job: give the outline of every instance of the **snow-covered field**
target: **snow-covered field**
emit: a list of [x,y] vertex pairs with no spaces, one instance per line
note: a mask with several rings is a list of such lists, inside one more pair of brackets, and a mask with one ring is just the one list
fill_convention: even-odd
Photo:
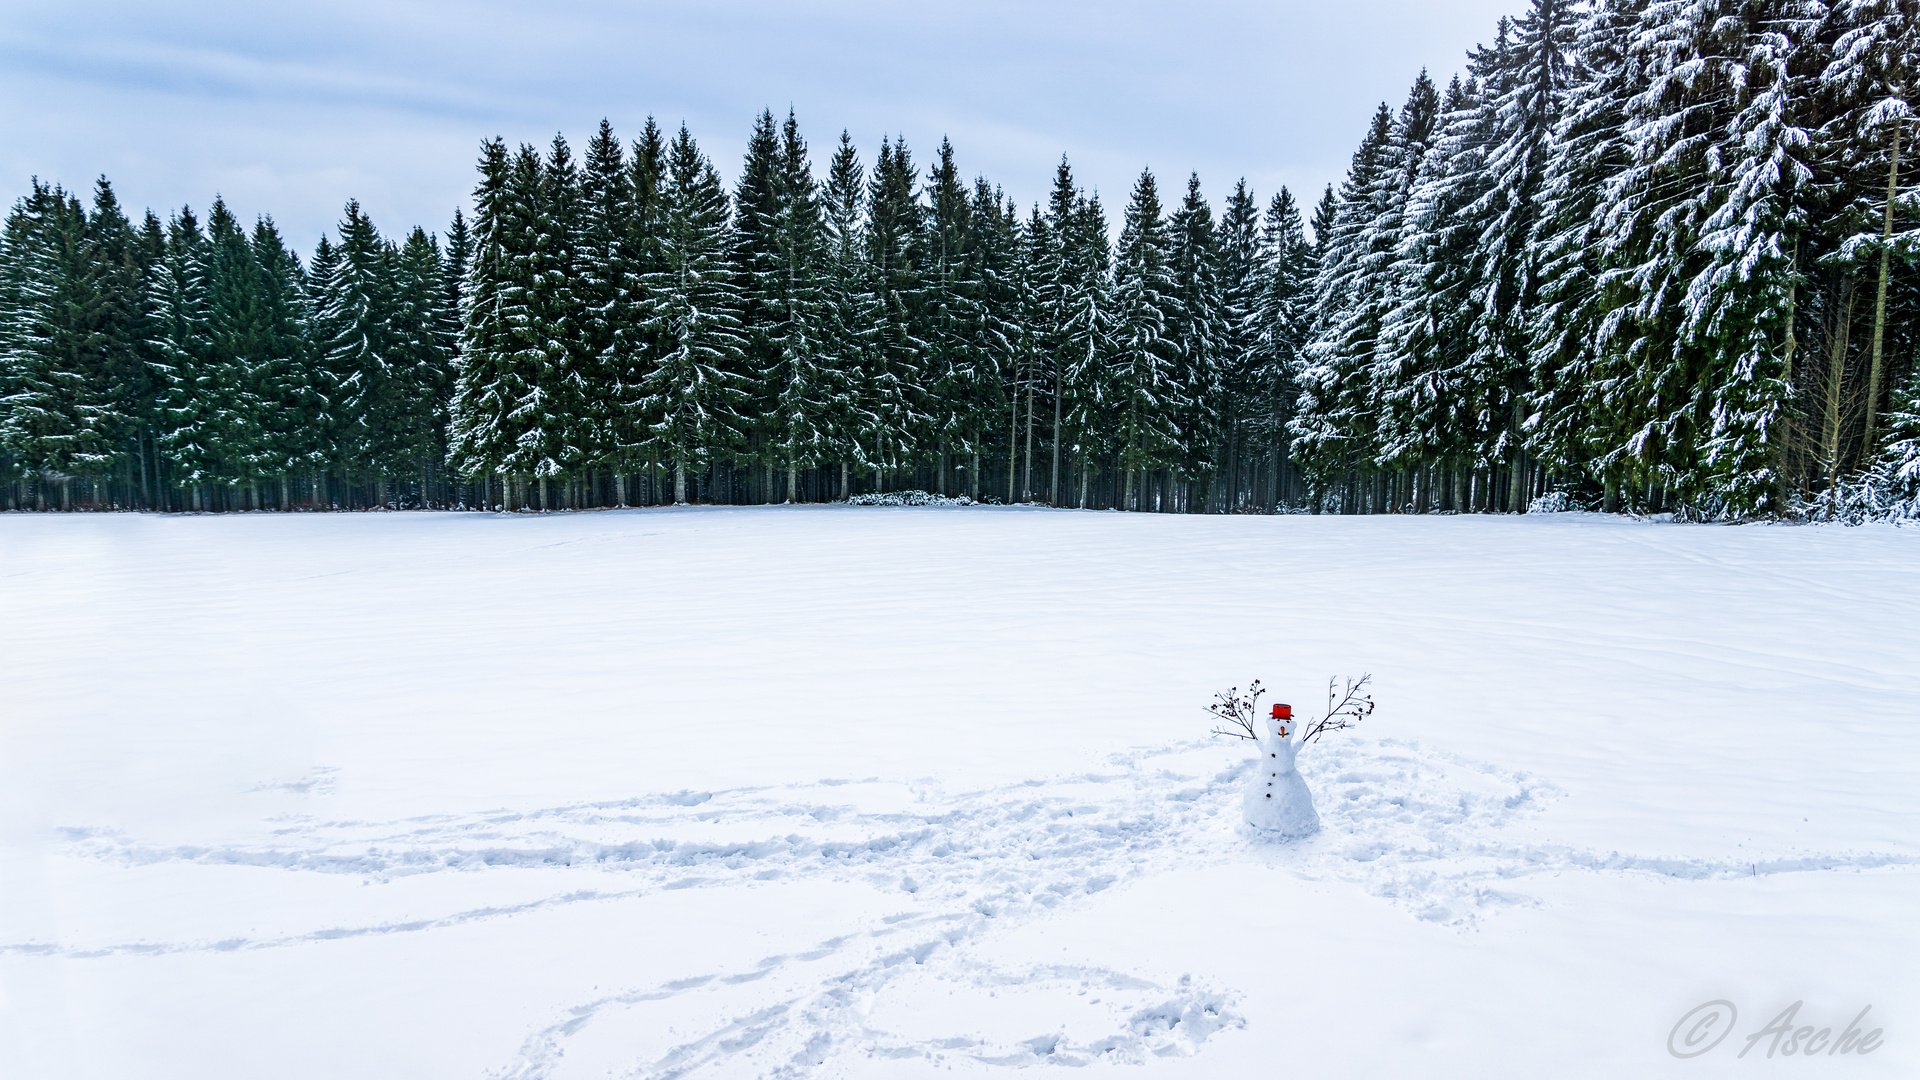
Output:
[[[1068,1065],[1139,1077],[1913,1076],[1920,1051],[1920,530],[1660,525],[1581,515],[1510,518],[1221,518],[989,509],[805,507],[498,515],[0,515],[0,1076],[11,1078],[925,1077]],[[1239,825],[1247,744],[1206,737],[1211,692],[1258,676],[1306,712],[1330,675],[1374,673],[1378,714],[1300,754],[1325,827],[1297,844],[1262,843]],[[1747,1038],[1799,1001],[1791,1027],[1882,1029],[1872,1054],[1784,1055],[1808,1042]],[[1689,1061],[1681,1016],[1713,999],[1735,1006],[1731,1038]]]

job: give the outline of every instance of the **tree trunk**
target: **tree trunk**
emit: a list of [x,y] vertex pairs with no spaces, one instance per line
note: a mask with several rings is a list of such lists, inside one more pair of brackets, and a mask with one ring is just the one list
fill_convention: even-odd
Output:
[[1841,323],[1832,336],[1827,384],[1824,451],[1828,475],[1829,489],[1836,482],[1840,468],[1841,407],[1848,340],[1855,289],[1854,284],[1850,279],[1846,286]]
[[674,464],[674,505],[687,505],[685,467],[682,461],[676,460]]
[[1027,392],[1024,455],[1024,466],[1020,494],[1022,502],[1032,501],[1033,493],[1032,479],[1035,396],[1035,387],[1029,385]]
[[1061,441],[1063,373],[1056,370],[1054,411],[1052,429],[1052,450],[1051,473],[1048,497],[1048,505],[1057,507],[1059,503],[1059,489],[1061,466]]
[[1019,368],[1016,368],[1016,375],[1009,429],[1009,452],[1008,503],[1013,505],[1017,500],[1015,496],[1017,484],[1018,453],[1019,445],[1018,437],[1020,402],[1020,385],[1018,379]]
[[1891,126],[1891,149],[1886,200],[1883,218],[1883,231],[1867,392],[1865,439],[1862,448],[1862,462],[1870,461],[1875,453],[1877,409],[1883,367],[1882,356],[1888,286],[1894,203],[1896,197],[1900,150],[1900,124],[1897,119]]

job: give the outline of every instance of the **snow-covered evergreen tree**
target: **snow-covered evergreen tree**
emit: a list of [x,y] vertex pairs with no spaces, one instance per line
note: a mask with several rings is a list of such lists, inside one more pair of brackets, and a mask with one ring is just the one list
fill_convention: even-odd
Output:
[[787,501],[799,501],[799,470],[821,467],[834,457],[834,430],[849,410],[853,391],[848,372],[832,355],[830,307],[825,266],[829,256],[822,209],[805,141],[800,134],[796,118],[791,112],[782,126],[774,177],[771,256],[760,282],[773,361],[768,378],[773,414],[768,425],[770,462],[785,468]]
[[220,372],[210,331],[209,245],[191,208],[185,207],[168,221],[166,252],[158,273],[159,285],[155,295],[157,361],[165,381],[160,401],[161,444],[178,471],[176,476],[194,489],[194,509],[205,508],[205,485],[222,480],[221,449],[217,437],[221,395]]
[[827,353],[838,371],[843,372],[849,391],[844,398],[832,401],[826,412],[826,430],[833,457],[841,466],[837,489],[842,499],[850,494],[851,468],[869,464],[869,432],[875,423],[870,373],[882,362],[875,358],[884,314],[864,258],[865,172],[848,133],[843,130],[830,165],[824,197],[824,221],[827,249],[825,287],[828,316]]
[[1179,343],[1169,336],[1179,314],[1179,286],[1174,276],[1167,228],[1152,171],[1144,169],[1135,184],[1124,217],[1114,269],[1114,353],[1108,372],[1115,444],[1125,483],[1122,506],[1140,510],[1143,474],[1177,463],[1183,451],[1183,433],[1178,424],[1188,405],[1179,371]]
[[1202,196],[1199,175],[1191,173],[1184,198],[1169,220],[1169,259],[1177,297],[1170,335],[1176,347],[1176,374],[1183,408],[1176,422],[1182,436],[1177,466],[1184,475],[1197,478],[1199,507],[1206,507],[1211,477],[1221,455],[1222,419],[1225,408],[1223,368],[1226,364],[1230,318],[1220,265],[1221,259],[1211,208]]
[[[107,377],[111,369],[104,322],[109,313],[106,267],[90,256],[86,213],[77,198],[59,187],[34,181],[32,193],[17,204],[6,222],[4,237],[4,303],[0,305],[0,442],[22,475],[65,487],[72,479],[100,477],[112,460],[117,419]],[[70,506],[70,489],[60,502]]]
[[323,465],[327,451],[319,436],[320,396],[315,380],[302,294],[304,273],[297,256],[286,247],[271,217],[257,219],[250,241],[251,256],[259,268],[258,326],[254,382],[260,416],[260,471],[278,481],[280,510],[293,508],[291,478]]
[[444,441],[457,331],[442,273],[442,253],[437,242],[420,227],[415,227],[394,257],[394,295],[390,303],[392,326],[390,374],[395,390],[386,422],[390,433],[382,472],[396,479],[418,477],[420,506],[429,503],[437,470],[447,453]]
[[640,319],[634,291],[632,179],[622,146],[605,118],[588,145],[581,174],[571,293],[576,315],[574,360],[580,391],[572,426],[577,431],[583,468],[612,467],[621,478],[616,483],[617,501],[625,502],[624,474],[636,464],[621,453],[618,376],[633,366],[632,352],[640,347],[637,330]]
[[[1890,359],[1885,348],[1889,285],[1896,251],[1909,265],[1920,251],[1920,186],[1914,182],[1913,145],[1920,130],[1920,113],[1912,102],[1920,90],[1920,4],[1912,0],[1839,0],[1831,6],[1829,24],[1839,33],[1821,81],[1841,96],[1841,110],[1827,123],[1863,152],[1855,154],[1854,168],[1884,182],[1877,233],[1851,238],[1849,255],[1871,255],[1875,260],[1875,295],[1865,407],[1864,457],[1875,454],[1881,435],[1877,417]],[[1773,127],[1789,128],[1790,120],[1773,120],[1765,114],[1753,123],[1756,139],[1776,138],[1794,148],[1805,144],[1784,133],[1776,135]],[[1809,24],[1820,8],[1811,2],[1792,4],[1778,0],[1801,25]],[[1761,106],[1770,114],[1786,110],[1782,101]],[[1902,148],[1907,152],[1906,185],[1902,186]],[[1900,229],[1897,209],[1904,204],[1908,217]],[[1783,39],[1773,51],[1784,54],[1791,44]],[[1777,61],[1784,70],[1785,55]]]
[[1297,413],[1290,423],[1296,456],[1325,484],[1330,478],[1372,460],[1374,415],[1367,381],[1369,356],[1362,348],[1353,324],[1366,309],[1375,286],[1370,273],[1376,196],[1391,166],[1392,111],[1382,102],[1351,163],[1324,232],[1316,229],[1317,263],[1312,295],[1313,321],[1300,373]]
[[735,448],[744,435],[741,407],[747,399],[740,372],[744,359],[739,293],[728,258],[728,199],[717,173],[683,124],[668,150],[659,240],[660,266],[647,275],[647,332],[660,350],[631,407],[640,413],[661,458],[673,464],[675,504],[687,502],[687,474]]
[[901,468],[916,459],[928,420],[923,407],[926,343],[919,335],[925,284],[923,276],[926,244],[926,209],[919,199],[916,170],[905,142],[884,140],[868,183],[865,246],[867,270],[880,315],[861,382],[868,425],[863,441],[865,458],[883,484],[886,471]]
[[403,386],[395,374],[397,335],[393,319],[396,291],[395,254],[356,201],[349,201],[339,228],[336,265],[323,283],[316,323],[316,343],[323,357],[321,365],[335,401],[335,463],[360,479],[377,482],[385,479],[397,462],[400,433],[396,418]]
[[[521,239],[514,229],[518,217],[510,203],[510,162],[504,142],[497,138],[484,143],[478,168],[482,178],[474,193],[472,253],[461,295],[461,329],[448,428],[448,465],[456,471],[485,480],[493,474],[506,476],[516,443],[517,409],[528,393],[527,374],[514,363],[507,296],[511,252]],[[511,507],[511,492],[503,491],[502,498]],[[321,275],[320,260],[316,257],[313,273]]]

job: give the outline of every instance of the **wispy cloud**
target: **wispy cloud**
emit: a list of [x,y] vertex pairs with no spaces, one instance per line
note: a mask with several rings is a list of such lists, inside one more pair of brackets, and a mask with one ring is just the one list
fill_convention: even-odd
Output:
[[791,106],[821,153],[847,127],[869,157],[883,134],[903,135],[923,162],[943,135],[953,139],[966,172],[986,174],[1024,202],[1041,198],[1061,152],[1116,210],[1142,165],[1175,179],[1197,169],[1215,198],[1243,175],[1264,195],[1285,182],[1307,197],[1338,175],[1376,102],[1398,102],[1421,66],[1444,75],[1516,0],[1358,0],[1338,5],[1295,3],[842,3],[209,3],[187,6],[115,0],[89,5],[8,5],[0,35],[0,166],[16,193],[32,174],[78,186],[105,172],[133,205],[204,204],[217,190],[245,212],[272,212],[303,246],[332,224],[347,196],[359,197],[384,227],[440,226],[469,191],[476,145],[487,135],[542,143],[559,130],[581,139],[604,114],[630,136],[650,113],[672,126],[684,119],[727,174],[735,171],[752,115]]

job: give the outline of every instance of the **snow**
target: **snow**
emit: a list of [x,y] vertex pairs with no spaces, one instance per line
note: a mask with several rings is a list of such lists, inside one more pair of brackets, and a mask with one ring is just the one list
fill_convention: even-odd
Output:
[[[1912,1075],[1920,1060],[1918,764],[1920,529],[1679,526],[1571,513],[1497,517],[1198,517],[971,507],[765,507],[522,515],[0,515],[0,1075],[8,1078],[985,1076],[1033,1065],[1083,1065],[1140,1077],[1601,1077],[1762,1072],[1745,1038],[1797,1000],[1801,1024],[1841,1027],[1867,1005],[1884,1041],[1871,1055],[1794,1060],[1798,1072],[1866,1077]],[[1378,713],[1299,752],[1323,828],[1296,842],[1265,841],[1241,822],[1251,744],[1206,736],[1213,691],[1257,677],[1307,715],[1331,676],[1369,672]],[[1735,1037],[1685,1063],[1666,1050],[1676,1021],[1714,998],[1736,1003]]]

